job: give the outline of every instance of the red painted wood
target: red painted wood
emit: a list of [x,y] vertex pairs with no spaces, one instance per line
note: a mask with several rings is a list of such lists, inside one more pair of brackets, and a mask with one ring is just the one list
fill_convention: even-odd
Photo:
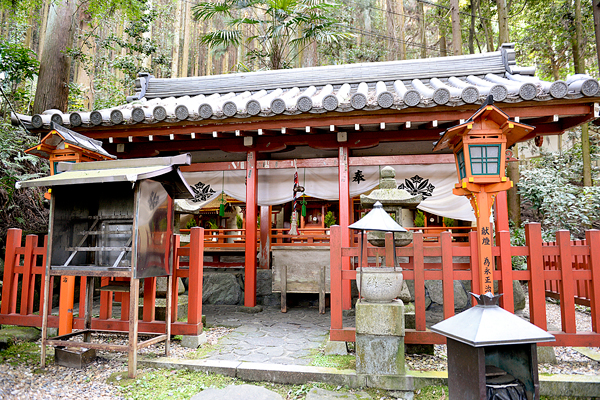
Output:
[[425,303],[426,299],[425,294],[425,285],[424,260],[422,256],[423,252],[423,233],[419,232],[415,232],[413,235],[413,257],[412,257],[414,269],[414,285],[415,307],[415,329],[418,331],[426,331],[426,316],[425,311],[426,307]]
[[526,244],[529,249],[528,262],[528,269],[531,274],[531,279],[529,285],[529,301],[531,322],[542,329],[547,329],[545,295],[543,262],[542,255],[542,247],[541,226],[538,222],[525,225]]
[[22,232],[20,229],[10,228],[7,232],[5,259],[2,293],[2,299],[7,299],[7,300],[3,301],[0,308],[1,314],[7,314],[11,311],[9,307],[11,303],[8,299],[13,299],[12,293],[17,291],[17,287],[13,286],[15,267],[19,262],[19,254],[17,253],[17,249],[21,244],[22,236]]
[[355,342],[355,328],[345,328],[341,329],[331,329],[330,332],[330,341],[338,341],[351,342]]
[[[477,239],[478,237],[477,232],[473,231],[469,233],[470,253],[471,284],[472,289],[472,293],[479,294],[483,294],[480,286],[479,272],[478,261],[478,252]],[[473,306],[478,305],[474,299],[470,299]]]
[[495,204],[496,209],[495,216],[496,222],[495,226],[497,231],[509,231],[508,207],[507,204],[507,191],[502,191],[497,193]]
[[441,254],[442,262],[442,284],[444,301],[443,310],[445,319],[452,317],[454,314],[454,282],[453,269],[452,246],[452,240],[450,232],[442,232],[440,239],[442,255]]
[[[113,292],[109,291],[101,291],[100,296],[100,313],[99,315],[100,319],[109,319],[112,315],[112,304]],[[110,277],[102,277],[100,285],[103,286],[107,286],[110,281]],[[84,280],[84,277],[80,277],[80,279]],[[85,293],[84,291],[80,293]]]
[[589,247],[590,254],[589,259],[589,264],[592,277],[591,278],[589,295],[590,293],[590,302],[592,326],[593,332],[600,333],[600,230],[591,230],[586,232],[586,241]]
[[257,264],[256,260],[257,246],[257,187],[258,183],[257,174],[257,151],[248,151],[247,156],[246,185],[246,228],[245,257],[245,296],[244,303],[246,307],[252,307],[256,306],[256,284]]
[[569,231],[561,230],[556,233],[557,240],[557,244],[560,250],[560,255],[559,259],[561,272],[560,293],[561,320],[562,324],[562,328],[565,333],[576,333],[575,313],[574,292],[574,286],[572,266],[571,243]]
[[445,337],[430,331],[421,332],[416,330],[406,329],[405,332],[405,344],[446,344],[446,339]]
[[[349,180],[350,182],[348,159],[349,156],[347,147],[340,146],[338,152],[338,168],[339,190],[339,225],[341,229],[341,247],[350,247],[350,233],[348,227],[351,223],[350,219],[351,201],[349,191]],[[342,281],[342,303],[343,309],[351,309],[351,288],[350,281]],[[342,269],[347,270],[351,269],[350,260],[344,258],[342,261]]]
[[572,333],[556,332],[550,331],[549,333],[553,334],[557,340],[554,342],[547,342],[539,343],[539,345],[545,346],[549,346],[590,347],[596,347],[600,346],[600,334],[594,333]]
[[[195,227],[191,229],[190,240],[189,273],[188,306],[188,323],[194,325],[198,325],[201,333],[202,323],[202,295],[203,273],[204,236],[204,228]],[[246,290],[249,290],[247,280],[246,282]],[[176,305],[172,308],[175,308],[177,303],[172,303]]]
[[499,292],[503,294],[501,301],[502,307],[508,311],[514,312],[514,301],[512,267],[510,236],[510,231],[500,231],[496,233],[496,241],[500,249],[500,255],[497,263],[497,267],[500,271],[501,277],[499,281]]
[[155,320],[155,312],[156,290],[156,277],[153,277],[144,279],[143,310],[143,321],[150,322]]
[[[342,290],[342,264],[341,241],[341,228],[337,225],[333,225],[330,230],[330,297],[331,319],[331,326],[332,330],[337,329],[337,330],[342,329],[343,325],[342,320],[343,313]],[[330,340],[339,340],[334,338],[333,339],[330,332]]]

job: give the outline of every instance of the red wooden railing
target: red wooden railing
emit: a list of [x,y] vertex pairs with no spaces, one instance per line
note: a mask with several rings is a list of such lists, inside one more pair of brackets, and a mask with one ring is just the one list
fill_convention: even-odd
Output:
[[[42,319],[41,315],[43,300],[43,285],[45,274],[45,265],[47,237],[43,246],[38,246],[38,236],[29,234],[25,240],[25,246],[21,246],[22,238],[22,230],[13,228],[8,230],[3,284],[2,291],[2,304],[0,308],[0,324],[41,327]],[[179,235],[174,236],[175,256],[173,262],[174,269],[173,290],[173,306],[171,332],[175,335],[199,335],[202,331],[202,300],[203,248],[203,228],[193,228],[191,232],[191,246],[182,248],[179,244]],[[129,292],[120,293],[102,290],[100,300],[100,316],[92,319],[92,329],[109,330],[128,333],[129,303]],[[156,278],[145,278],[144,283],[144,297],[143,316],[138,325],[140,332],[161,333],[165,332],[165,322],[155,320]],[[177,321],[178,277],[189,277],[188,300],[188,314],[187,321]],[[85,279],[79,278],[80,291],[79,306],[82,311],[85,307]],[[121,302],[121,319],[112,318],[113,294],[115,301]],[[73,319],[73,329],[83,329],[84,325],[83,315]],[[58,316],[48,316],[48,327],[58,327]],[[40,304],[34,307],[34,292],[40,293]],[[101,286],[108,286],[110,278],[101,278]],[[51,281],[49,299],[52,299],[53,284]],[[181,257],[187,257],[190,261],[182,262]]]
[[[590,307],[591,303],[591,293],[590,282],[586,280],[576,280],[574,288],[574,300],[576,304]],[[590,269],[589,258],[578,254],[580,252],[574,252],[572,259],[572,267],[573,271],[589,271]],[[556,299],[560,299],[560,294],[561,286],[559,280],[546,280],[545,283],[546,297],[551,297]],[[553,254],[544,256],[544,270],[549,271],[557,271],[560,267],[560,261],[557,255],[551,255]],[[576,240],[571,242],[571,246],[586,246],[586,240]],[[544,246],[557,246],[556,242],[544,243]]]
[[[503,231],[497,233],[493,254],[497,260],[493,278],[499,282],[499,292],[504,294],[500,305],[509,311],[513,312],[513,280],[527,281],[529,289],[529,302],[531,322],[543,329],[547,329],[545,291],[545,281],[557,281],[560,288],[561,331],[551,333],[557,336],[553,346],[600,346],[600,231],[594,230],[586,232],[586,245],[571,243],[568,231],[558,231],[556,245],[543,245],[540,224],[527,224],[526,229],[526,246],[511,246],[509,232]],[[406,329],[405,343],[417,343],[424,344],[445,343],[445,338],[427,330],[425,318],[425,280],[442,280],[444,302],[443,311],[445,319],[454,315],[453,280],[471,280],[473,293],[480,293],[478,280],[476,232],[470,232],[470,246],[463,246],[453,242],[449,232],[441,232],[439,245],[424,246],[422,233],[415,233],[412,246],[397,249],[397,256],[408,257],[408,262],[402,264],[404,279],[414,280],[415,294],[415,329]],[[336,226],[331,229],[331,320],[330,340],[355,341],[355,328],[344,327],[342,321],[342,281],[356,279],[356,270],[342,270],[342,265],[353,265],[353,263],[342,263],[343,258],[357,259],[360,249],[356,247],[341,247],[341,229]],[[574,292],[578,281],[582,281],[589,288],[592,332],[576,332]],[[512,271],[512,256],[528,256],[528,270]],[[544,271],[544,257],[556,257],[558,269]],[[585,258],[588,269],[573,269],[573,257]],[[386,250],[381,248],[368,247],[364,250],[370,256],[383,256]],[[453,264],[453,256],[470,256],[471,264]],[[441,263],[425,263],[425,257],[440,257]]]

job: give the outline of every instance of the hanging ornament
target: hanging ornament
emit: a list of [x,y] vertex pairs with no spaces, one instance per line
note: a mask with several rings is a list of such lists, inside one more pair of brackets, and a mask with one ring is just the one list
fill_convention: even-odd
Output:
[[306,217],[306,207],[307,203],[305,199],[305,198],[304,194],[302,197],[301,204],[302,204],[301,213],[302,217]]
[[219,207],[219,215],[220,217],[224,217],[225,215],[225,206],[226,200],[225,202],[224,183],[224,171],[223,173],[222,190],[220,206]]

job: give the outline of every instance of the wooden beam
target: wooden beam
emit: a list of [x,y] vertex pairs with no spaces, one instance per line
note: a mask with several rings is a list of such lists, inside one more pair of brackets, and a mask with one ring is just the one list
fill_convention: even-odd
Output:
[[246,191],[246,230],[245,253],[245,295],[244,304],[247,308],[256,306],[256,286],[257,264],[256,260],[257,242],[257,190],[258,186],[257,171],[257,155],[256,151],[249,151],[247,154]]

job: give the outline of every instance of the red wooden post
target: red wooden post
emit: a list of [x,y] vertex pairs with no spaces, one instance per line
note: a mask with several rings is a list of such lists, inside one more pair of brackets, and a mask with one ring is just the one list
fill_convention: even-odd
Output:
[[509,231],[508,207],[507,204],[507,191],[502,191],[498,192],[495,203],[495,212],[496,232],[503,231]]
[[[99,314],[100,319],[108,319],[112,317],[112,305],[113,291],[101,291],[100,296],[100,316]],[[110,277],[102,277],[100,287],[108,285],[110,281]],[[84,291],[81,292],[84,293]]]
[[500,249],[499,265],[499,269],[501,273],[501,278],[499,281],[499,290],[503,295],[501,298],[502,306],[506,311],[514,312],[514,297],[513,288],[512,265],[511,251],[510,236],[510,232],[506,231],[500,231],[496,233],[496,242]]
[[[180,235],[172,235],[173,250],[172,275],[173,273],[171,296],[171,322],[176,322],[178,318],[178,276],[180,265]],[[188,266],[188,288],[189,286],[189,264]],[[190,298],[188,295],[188,308],[190,303]],[[190,239],[191,237],[191,231],[190,233]],[[190,248],[192,245],[190,242]],[[191,290],[187,291],[191,293]],[[204,241],[204,238],[201,239]]]
[[341,226],[335,225],[330,227],[330,283],[331,323],[331,329],[342,329],[343,325],[342,318],[343,311],[342,302],[342,264],[341,241]]
[[35,262],[35,258],[34,251],[37,246],[38,239],[37,235],[27,235],[26,239],[23,266],[22,283],[21,298],[20,315],[27,315],[30,307],[28,302],[29,298],[29,294],[32,287],[33,270],[33,266]]
[[[341,229],[341,247],[350,247],[350,232],[348,228],[350,224],[350,219],[351,201],[349,191],[349,171],[348,148],[340,145],[338,155],[339,198],[339,213],[340,221],[339,225]],[[351,296],[351,280],[342,281],[342,293],[343,309],[349,309],[352,307]],[[342,269],[347,270],[351,270],[349,257],[342,259]]]
[[3,299],[0,310],[3,315],[9,314],[10,299],[12,299],[12,292],[18,289],[12,285],[13,281],[14,269],[19,263],[19,258],[18,249],[21,245],[22,235],[21,229],[11,228],[7,232],[4,272],[2,294],[2,299]]
[[542,329],[547,330],[545,295],[544,279],[543,250],[541,232],[541,225],[538,223],[530,223],[525,226],[526,243],[529,251],[527,264],[530,272],[529,293],[529,298],[531,322]]
[[155,313],[156,291],[156,277],[149,278],[144,278],[144,290],[143,313],[143,321],[150,322],[155,320]]
[[589,258],[589,267],[592,276],[589,287],[592,327],[592,331],[596,333],[600,333],[600,230],[590,230],[586,232],[586,240],[590,255]]
[[454,283],[453,268],[452,245],[451,232],[442,232],[440,236],[441,255],[442,267],[442,283],[444,303],[443,307],[444,319],[448,319],[454,315]]
[[270,265],[269,264],[271,244],[271,239],[270,235],[271,229],[271,206],[260,206],[260,218],[261,222],[260,229],[260,247],[259,268],[264,269],[268,269]]
[[423,253],[423,232],[415,232],[413,235],[413,257],[414,279],[415,312],[415,329],[418,331],[426,331],[425,294],[424,256]]
[[[202,313],[202,294],[203,272],[204,237],[204,229],[199,227],[191,228],[190,241],[189,271],[188,322],[190,324],[198,324],[200,327],[198,334],[201,333]],[[254,255],[256,255],[256,247],[254,247]],[[246,290],[248,290],[248,284],[246,280]],[[256,235],[256,230],[254,229],[254,235]],[[245,262],[247,266],[248,261]]]
[[571,250],[570,232],[566,230],[561,230],[556,233],[557,240],[557,244],[559,248],[559,259],[561,272],[560,295],[561,318],[562,328],[565,333],[576,333],[574,293],[575,282],[573,278],[572,263],[573,260]]
[[257,246],[257,186],[258,182],[257,175],[257,155],[256,151],[248,151],[247,156],[246,187],[246,221],[245,260],[245,295],[244,304],[247,308],[256,306],[256,270],[257,264],[256,260]]
[[[472,293],[482,294],[482,290],[480,286],[479,272],[478,259],[479,259],[478,252],[478,246],[477,242],[478,234],[474,230],[469,233],[470,258],[471,278],[471,289]],[[472,306],[474,306],[478,303],[473,299],[471,299]]]

